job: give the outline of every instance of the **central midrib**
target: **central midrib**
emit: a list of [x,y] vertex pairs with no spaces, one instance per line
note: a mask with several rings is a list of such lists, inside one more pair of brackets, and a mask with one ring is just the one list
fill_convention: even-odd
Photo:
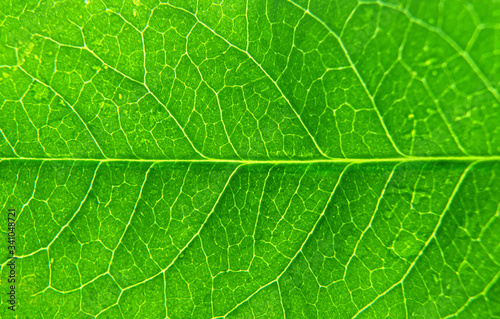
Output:
[[384,158],[335,158],[292,160],[253,160],[231,159],[153,159],[101,158],[50,158],[22,157],[0,158],[0,162],[3,161],[71,161],[94,162],[130,162],[153,163],[221,163],[247,165],[258,164],[303,164],[326,163],[369,163],[392,162],[437,162],[441,161],[446,162],[451,162],[455,161],[464,162],[493,161],[500,161],[500,156],[442,156],[438,157],[406,157]]

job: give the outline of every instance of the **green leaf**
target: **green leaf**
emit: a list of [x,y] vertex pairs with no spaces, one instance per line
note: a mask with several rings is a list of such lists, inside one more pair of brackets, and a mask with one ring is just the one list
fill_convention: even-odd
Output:
[[[454,0],[432,1],[402,0],[251,0],[244,1],[144,0],[0,1],[0,175],[1,241],[0,248],[1,318],[460,318],[500,318],[500,3],[495,0]],[[15,272],[16,312],[8,309],[11,296],[8,209],[15,209]]]

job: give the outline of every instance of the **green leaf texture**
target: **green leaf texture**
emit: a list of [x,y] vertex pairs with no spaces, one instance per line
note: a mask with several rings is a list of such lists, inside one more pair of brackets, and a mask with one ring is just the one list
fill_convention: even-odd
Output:
[[[170,0],[162,3],[157,0],[0,0],[0,245],[2,318],[500,318],[500,3],[495,0]],[[7,310],[8,288],[7,209],[16,209],[17,312]]]

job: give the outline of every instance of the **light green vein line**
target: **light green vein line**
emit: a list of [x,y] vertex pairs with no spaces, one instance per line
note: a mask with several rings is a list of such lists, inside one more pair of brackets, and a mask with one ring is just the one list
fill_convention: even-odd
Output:
[[73,113],[77,116],[79,120],[84,126],[86,130],[89,134],[95,144],[98,148],[103,157],[106,158],[106,156],[104,152],[101,148],[101,147],[95,138],[92,132],[87,125],[83,120],[80,115],[68,101],[62,96],[53,88],[48,84],[43,82],[34,76],[27,72],[24,68],[19,65],[17,67],[34,80],[38,82],[52,91],[56,95],[68,106],[69,106]]
[[109,266],[107,272],[109,273],[112,264],[114,260],[116,250],[117,250],[126,234],[137,209],[137,207],[139,203],[142,198],[142,194],[145,186],[147,182],[148,176],[152,168],[155,164],[156,163],[151,164],[145,174],[143,183],[142,184],[139,192],[138,197],[132,211],[122,235],[121,236],[115,248],[112,252],[111,261],[110,259]]
[[365,82],[361,76],[351,58],[349,53],[346,48],[341,38],[337,35],[335,31],[316,15],[307,9],[305,9],[301,6],[296,3],[292,0],[287,0],[291,3],[309,15],[323,26],[329,32],[336,38],[344,53],[352,69],[356,75],[365,92],[370,100],[374,110],[376,113],[384,130],[386,135],[393,146],[397,153],[404,157],[408,156],[401,152],[396,144],[387,128],[373,97],[373,96],[368,89]]
[[428,92],[430,97],[432,98],[436,106],[437,110],[449,132],[456,144],[463,154],[468,155],[469,155],[469,153],[463,146],[460,140],[456,134],[454,129],[448,119],[444,112],[440,102],[438,98],[436,98],[430,86],[425,78],[423,78],[421,82],[424,86]]
[[[53,42],[58,45],[87,51],[100,61],[104,66],[109,68],[115,72],[119,74],[125,78],[133,82],[143,86],[152,97],[161,105],[176,124],[182,132],[185,137],[190,144],[194,151],[202,157],[206,158],[195,146],[193,142],[186,133],[184,129],[178,121],[173,115],[167,107],[148,87],[145,82],[143,83],[129,76],[115,68],[107,63],[100,57],[88,47],[84,39],[84,47],[64,44],[58,42],[51,38],[50,37],[38,34],[33,34],[35,35]],[[82,121],[87,129],[86,123]],[[53,90],[59,97],[60,95]],[[78,116],[80,115],[75,112]],[[129,22],[125,20],[125,22]]]
[[2,135],[2,136],[6,142],[9,146],[13,153],[14,154],[17,156],[19,156],[19,155],[16,151],[14,147],[8,139],[7,137],[4,133],[1,127],[0,128],[0,135]]
[[[220,117],[222,126],[228,141],[228,142],[236,156],[241,159],[241,157],[231,141],[231,138],[226,127],[223,116],[222,108],[220,103],[219,94],[215,89],[210,86],[208,82],[204,79],[203,74],[199,68],[199,66],[193,63],[195,66],[199,75],[201,79],[200,86],[202,82],[212,91],[216,98],[219,110]],[[194,24],[190,31],[186,36],[186,55],[192,62],[193,60],[189,54],[188,49],[189,41],[189,37],[192,32],[197,24]],[[196,90],[195,101],[196,101],[198,97],[198,89]]]
[[494,88],[489,80],[478,66],[474,60],[467,51],[461,48],[453,38],[452,38],[441,29],[431,25],[420,19],[412,15],[412,13],[405,8],[399,7],[399,6],[381,1],[360,1],[361,4],[377,4],[382,7],[386,7],[400,12],[406,15],[409,20],[437,34],[459,53],[465,60],[480,79],[486,87],[492,94],[496,99],[496,100],[500,102],[500,93]]
[[446,316],[441,319],[446,319],[460,314],[461,313],[475,300],[482,296],[485,296],[492,287],[500,278],[500,272],[499,270],[490,282],[489,282],[481,292],[469,298],[465,304],[461,307],[454,313]]
[[317,143],[313,135],[312,135],[300,116],[291,103],[285,95],[280,88],[277,83],[270,75],[255,59],[249,52],[235,45],[230,42],[225,38],[207,25],[202,21],[201,21],[195,13],[190,12],[185,9],[175,6],[169,3],[165,5],[167,5],[175,9],[177,9],[187,13],[193,16],[197,21],[199,23],[225,42],[231,47],[232,47],[248,56],[259,68],[264,74],[274,85],[281,95],[285,100],[293,112],[308,135],[311,139],[319,153],[326,158],[330,158],[322,150]]
[[165,310],[166,318],[168,318],[168,313],[167,296],[167,291],[166,278],[166,274],[167,273],[163,272],[163,280],[164,288],[163,292],[164,296],[163,295]]
[[[110,274],[110,270],[114,256],[114,254],[122,240],[131,222],[133,215],[136,210],[139,201],[140,201],[144,187],[146,183],[148,176],[154,164],[152,164],[148,169],[146,173],[145,172],[145,177],[143,182],[136,202],[132,213],[127,224],[126,228],[123,233],[118,244],[112,252],[111,260],[108,266],[107,271],[97,276],[79,287],[70,290],[62,291],[64,290],[59,290],[53,287],[48,286],[44,290],[39,293],[45,292],[49,288],[60,293],[68,293],[80,290],[86,286],[93,283],[98,279],[105,276],[109,276],[116,282],[115,278]],[[118,283],[117,284],[122,290],[122,292],[116,303],[110,306],[111,307],[117,304],[119,301],[123,292],[123,291],[127,289],[122,289]],[[30,256],[34,253],[30,254],[31,255],[21,256],[17,257],[18,259]],[[92,183],[93,184],[95,177],[96,172],[97,174],[97,169],[96,169]],[[85,201],[83,199],[81,206]],[[92,188],[92,184],[89,190]]]
[[[42,170],[43,162],[38,166],[36,177],[33,183],[33,188],[30,197],[21,207],[19,211],[20,211],[16,218],[16,222],[18,222],[25,209],[30,203],[32,199],[33,199],[37,188],[41,170]],[[16,186],[15,188],[17,188],[17,183]]]
[[[35,129],[36,129],[36,127],[33,123],[28,113],[25,108],[23,101],[24,98],[31,88],[35,80],[32,79],[32,81],[26,90],[23,94],[19,99],[20,102],[23,108],[27,115],[29,120]],[[16,152],[15,147],[16,143],[17,145],[17,141],[13,146],[11,143],[0,127],[0,134],[2,135],[6,142],[8,144],[12,151],[16,156],[21,156]],[[37,138],[39,134],[39,131],[37,128]],[[17,129],[17,132],[19,136],[19,129]],[[19,143],[19,138],[18,141]]]
[[[222,109],[220,101],[218,92],[217,92],[212,88],[209,86],[207,82],[204,83],[212,90],[216,97],[217,103],[219,109],[219,113],[223,129],[227,137],[229,143],[233,151],[236,155],[237,157],[241,159],[241,157],[238,152],[234,146],[232,142],[224,121]],[[199,74],[202,75],[201,71],[198,70]],[[267,145],[266,147],[266,153],[267,151]],[[261,132],[260,129],[259,132]]]
[[[15,220],[16,224],[20,219],[20,215],[21,216],[23,212],[25,207],[28,206],[31,201],[34,197],[36,190],[40,174],[41,168],[43,164],[42,162],[37,169],[37,174],[34,182],[33,183],[33,189],[31,193],[30,197],[21,207],[17,216]],[[7,258],[1,266],[0,269],[3,269],[3,265],[4,267],[11,259],[12,258]],[[19,179],[16,182],[15,190],[17,187],[17,182]],[[42,249],[40,249],[35,252],[37,252]],[[20,257],[16,256],[14,257],[18,258]],[[38,237],[37,233],[36,236]]]
[[[48,245],[26,255],[16,256],[17,259],[29,257],[43,250],[48,250],[51,246],[64,230],[65,229],[69,226],[72,221],[76,216],[81,209],[91,191],[93,187],[94,182],[101,163],[99,163],[96,167],[91,181],[86,193],[84,197],[81,201],[78,207],[75,211],[74,213],[65,225],[61,227],[61,228]],[[36,186],[33,191],[33,192],[34,194]],[[37,181],[38,179],[38,174],[37,176]]]
[[285,267],[281,273],[275,279],[258,289],[248,297],[244,300],[239,303],[224,315],[217,318],[225,318],[232,312],[240,306],[245,303],[249,300],[259,292],[272,284],[279,281],[279,280],[292,264],[297,257],[302,251],[305,245],[309,240],[311,236],[315,231],[320,221],[323,217],[335,193],[337,188],[341,181],[344,174],[348,169],[351,164],[345,166],[340,174],[336,183],[331,193],[323,210],[320,215],[317,219],[311,230],[307,235],[301,246],[295,254],[290,260],[290,261]]
[[333,35],[337,40],[352,68],[367,95],[370,100],[384,130],[387,137],[391,143],[398,154],[402,156],[407,156],[401,152],[396,144],[393,139],[387,128],[378,108],[372,95],[368,89],[365,82],[359,73],[358,70],[352,61],[350,56],[342,40],[333,29],[317,16],[309,10],[305,9],[296,3],[292,0],[287,0],[291,3],[302,10],[313,18],[317,21]]
[[187,163],[240,164],[244,165],[261,164],[303,164],[326,163],[374,163],[393,162],[397,163],[408,162],[434,162],[438,161],[451,162],[453,161],[466,162],[500,161],[500,156],[452,156],[448,157],[444,156],[415,157],[393,158],[342,158],[320,159],[298,160],[248,160],[226,159],[144,159],[110,158],[104,159],[82,158],[40,158],[28,157],[6,158],[0,158],[0,162],[5,161],[52,161],[56,162],[71,161],[94,162],[114,162],[125,163],[129,162],[146,163]]
[[[144,37],[144,30],[150,25],[148,20],[148,24],[142,31],[137,29],[134,25],[122,16],[120,12],[115,12],[111,9],[107,9],[108,11],[113,12],[119,16],[124,22],[128,24],[138,32],[141,34],[142,46],[143,53],[144,77],[144,82],[142,83],[128,76],[115,68],[112,69],[135,82],[143,85],[151,96],[162,106],[180,129],[195,152],[199,154],[201,157],[206,158],[204,154],[195,147],[194,143],[184,130],[184,128],[177,119],[170,111],[167,107],[167,104],[165,104],[151,91],[146,82],[147,69],[146,68],[146,55]],[[85,48],[90,52],[103,63],[107,65],[104,61],[87,46],[86,42],[84,37],[83,37]],[[82,34],[83,36],[83,29]]]
[[227,181],[219,195],[211,210],[198,230],[189,241],[179,252],[169,265],[161,271],[147,279],[124,288],[123,289],[124,291],[132,288],[142,284],[151,280],[160,274],[166,272],[171,266],[175,264],[175,263],[179,257],[190,245],[199,235],[217,206],[220,200],[225,192],[233,177],[242,165],[238,165],[233,171],[229,177]]
[[407,300],[405,292],[405,286],[403,281],[401,284],[401,288],[403,299],[404,306],[405,310],[405,319],[408,319],[408,315],[409,313],[408,309]]
[[352,254],[346,264],[345,269],[343,280],[345,280],[345,275],[346,277],[348,267],[349,267],[352,260],[356,255],[360,243],[366,234],[367,232],[372,226],[373,221],[379,209],[380,204],[384,196],[390,182],[391,181],[395,171],[399,164],[399,163],[395,165],[394,166],[391,171],[382,190],[375,206],[374,212],[368,224],[363,231],[358,241],[357,241]]
[[[304,178],[307,174],[311,164],[308,164],[304,171],[304,172],[300,177],[297,184],[294,192],[290,197],[287,207],[284,210],[280,218],[276,223],[275,227],[270,231],[272,238],[274,237],[274,234],[276,230],[279,226],[282,221],[288,213],[293,201],[294,201],[295,197],[296,196],[300,197],[298,194],[299,190],[302,185],[303,180]],[[255,237],[255,232],[254,235]]]
[[259,217],[261,214],[261,209],[267,183],[272,170],[276,166],[271,166],[268,170],[268,171],[264,180],[262,189],[257,210],[257,214],[252,235],[253,240],[252,249],[252,258],[249,264],[248,270],[252,267],[254,259],[255,259],[256,255],[255,243],[256,243],[255,239],[255,235],[259,221]]
[[445,216],[463,181],[472,167],[476,163],[472,163],[465,169],[455,187],[452,192],[448,201],[432,233],[427,240],[418,254],[414,259],[407,271],[399,281],[395,283],[378,296],[371,302],[359,310],[352,318],[355,318],[375,303],[382,297],[386,295],[391,291],[397,286],[402,283],[411,272],[414,267],[429,245],[433,238],[434,239],[437,232],[440,227]]
[[[454,129],[452,125],[445,114],[439,100],[435,95],[430,86],[426,78],[425,77],[419,78],[418,79],[422,84],[435,104],[437,111],[444,123],[447,129],[460,151],[467,156],[471,155],[463,146],[460,140],[456,134]],[[402,59],[402,54],[400,50],[398,58],[399,60],[398,62],[402,65],[409,71],[416,74],[416,71]],[[411,26],[411,23],[408,24],[407,32]],[[412,78],[417,78],[414,74]],[[406,37],[406,31],[405,34]]]
[[280,300],[281,307],[283,314],[283,318],[286,319],[286,313],[284,308],[283,297],[282,299],[282,294],[279,282],[278,280],[277,284]]

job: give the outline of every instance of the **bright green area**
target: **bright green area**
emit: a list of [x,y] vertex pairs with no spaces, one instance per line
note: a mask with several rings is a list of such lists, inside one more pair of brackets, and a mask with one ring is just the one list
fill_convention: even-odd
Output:
[[500,2],[493,0],[392,0],[370,1],[286,0],[210,1],[173,0],[163,3],[153,0],[4,1],[0,1],[0,285],[0,318],[14,318],[6,304],[8,286],[7,209],[16,208],[17,318],[500,318]]

